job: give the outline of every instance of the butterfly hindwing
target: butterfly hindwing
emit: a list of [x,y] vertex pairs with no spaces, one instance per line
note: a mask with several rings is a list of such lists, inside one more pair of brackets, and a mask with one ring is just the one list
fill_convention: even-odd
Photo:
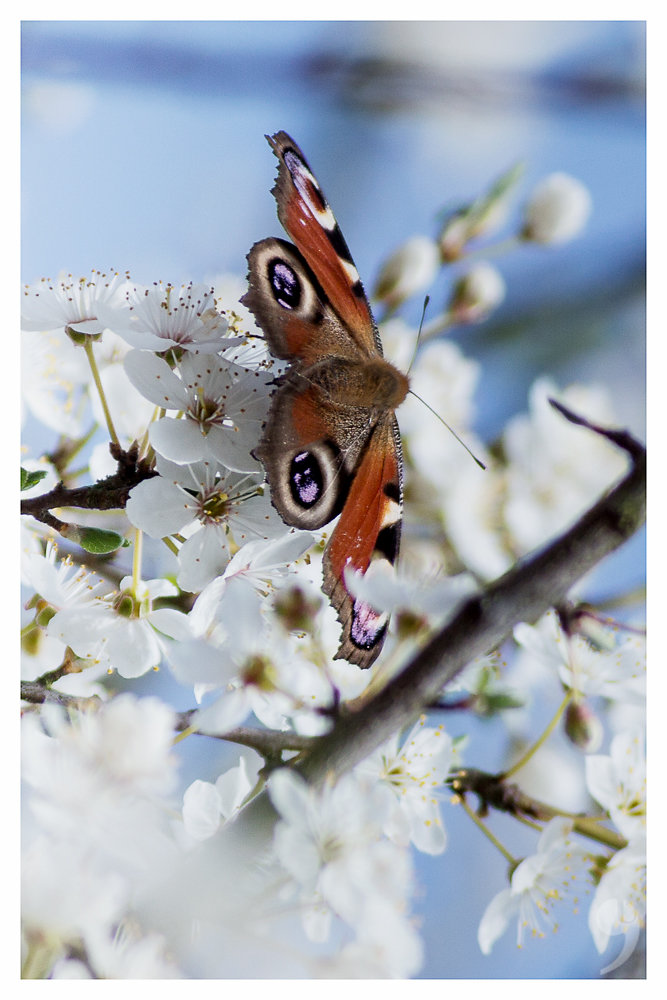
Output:
[[336,655],[364,668],[370,666],[382,647],[388,622],[388,615],[379,613],[365,601],[350,594],[345,577],[346,572],[365,574],[372,562],[381,561],[393,565],[398,557],[402,517],[402,464],[400,434],[395,417],[389,414],[375,427],[353,477],[340,518],[324,553],[324,590],[330,598],[341,622],[344,638]]
[[334,404],[319,382],[331,366],[319,363],[301,372],[292,368],[283,379],[274,397],[261,441],[253,454],[264,463],[270,485],[272,502],[286,523],[309,530],[314,530],[328,523],[342,510],[356,466],[370,430],[358,427],[358,414],[355,409],[341,404]]

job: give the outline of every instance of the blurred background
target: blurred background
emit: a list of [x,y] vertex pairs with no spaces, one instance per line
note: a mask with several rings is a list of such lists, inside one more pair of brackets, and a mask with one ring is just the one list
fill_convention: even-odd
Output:
[[[584,235],[561,247],[526,246],[495,261],[507,284],[507,299],[489,321],[451,334],[467,355],[481,362],[476,430],[491,442],[512,414],[526,410],[528,389],[537,375],[549,372],[561,387],[576,381],[603,383],[612,392],[618,420],[644,438],[645,312],[645,23],[638,21],[381,22],[31,21],[22,26],[22,281],[27,282],[65,270],[81,276],[94,268],[128,270],[137,282],[211,280],[223,273],[245,278],[245,255],[254,240],[281,233],[271,192],[277,164],[263,136],[284,128],[300,144],[326,192],[368,289],[389,252],[415,233],[438,234],[438,212],[471,200],[517,160],[526,164],[517,205],[544,174],[568,172],[588,185],[594,211]],[[488,901],[504,884],[503,862],[460,811],[443,807],[450,848],[439,858],[417,857],[420,891],[415,906],[427,948],[423,978],[595,978],[621,947],[617,940],[603,959],[595,950],[583,915],[564,914],[560,932],[516,949],[513,929],[484,957],[476,944],[477,925]],[[184,747],[186,784],[195,777],[214,778],[227,763],[227,749],[203,740],[198,747]],[[497,768],[501,722],[477,725],[466,760],[480,767]],[[615,558],[608,571],[624,574],[628,586],[642,579],[644,539],[640,536]],[[446,296],[445,279],[431,290],[435,309],[443,308]],[[464,718],[446,722],[452,733],[471,729]],[[494,827],[517,843],[516,823]],[[418,321],[420,302],[407,318]]]

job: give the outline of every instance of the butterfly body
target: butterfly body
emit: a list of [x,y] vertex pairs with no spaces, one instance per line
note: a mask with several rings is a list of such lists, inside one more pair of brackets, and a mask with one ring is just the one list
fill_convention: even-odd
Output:
[[265,467],[273,504],[287,524],[312,531],[341,515],[323,554],[324,588],[338,614],[344,634],[336,656],[368,668],[381,650],[388,618],[349,593],[345,576],[348,571],[364,574],[376,559],[394,563],[399,549],[402,502],[402,466],[400,436],[394,412],[408,394],[407,377],[383,357],[381,342],[359,276],[332,212],[300,149],[286,133],[280,132],[268,139],[280,163],[275,193],[279,218],[295,245],[272,237],[255,244],[248,255],[249,289],[242,301],[254,314],[274,355],[291,363],[279,379],[261,441],[254,453]]

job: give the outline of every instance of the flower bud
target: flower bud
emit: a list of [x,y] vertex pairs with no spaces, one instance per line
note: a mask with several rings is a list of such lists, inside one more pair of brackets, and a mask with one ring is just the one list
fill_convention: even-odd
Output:
[[386,305],[389,309],[396,309],[408,298],[427,287],[436,276],[440,262],[440,254],[436,242],[427,237],[418,235],[411,238],[384,262],[374,289],[373,297]]
[[565,732],[571,742],[576,746],[586,752],[596,752],[601,745],[603,737],[603,727],[598,717],[589,707],[586,703],[574,700],[568,705],[565,716]]
[[509,206],[509,197],[524,169],[521,163],[515,165],[496,179],[487,192],[473,202],[450,214],[444,224],[438,239],[443,260],[449,262],[457,260],[462,256],[469,242],[482,235],[487,236],[493,233],[503,225],[507,217]]
[[466,210],[455,214],[449,218],[443,228],[439,237],[440,252],[444,261],[451,262],[458,260],[461,256],[470,238],[470,229],[469,214]]
[[534,190],[525,207],[524,214],[524,223],[521,233],[522,239],[543,244],[555,244],[567,242],[579,234],[587,222],[592,209],[592,201],[588,189],[578,180],[564,173],[555,173],[546,177]]
[[479,323],[488,316],[490,312],[500,304],[505,296],[505,282],[495,267],[486,262],[480,262],[472,267],[456,284],[448,307],[453,323]]

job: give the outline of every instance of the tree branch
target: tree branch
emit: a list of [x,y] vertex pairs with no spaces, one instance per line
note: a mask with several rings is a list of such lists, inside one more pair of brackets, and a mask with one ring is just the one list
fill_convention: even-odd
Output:
[[138,461],[138,448],[136,443],[126,451],[111,443],[109,447],[112,455],[118,463],[117,472],[93,484],[81,487],[67,488],[61,481],[50,492],[34,497],[21,500],[21,513],[31,516],[59,530],[65,525],[48,512],[55,508],[70,507],[94,510],[105,510],[122,509],[126,505],[130,490],[140,482],[157,474],[144,460]]
[[627,846],[627,840],[615,831],[610,829],[594,818],[581,814],[565,813],[524,793],[516,784],[506,781],[502,774],[490,774],[474,768],[464,768],[450,775],[447,783],[457,795],[465,798],[466,794],[472,792],[477,796],[479,804],[477,814],[480,818],[488,813],[488,807],[520,817],[527,817],[544,823],[556,816],[565,816],[572,819],[574,829],[581,834],[613,848],[619,850]]
[[566,417],[609,439],[629,453],[633,463],[629,474],[602,498],[571,528],[536,554],[521,561],[479,594],[466,600],[452,620],[437,633],[406,667],[356,713],[341,716],[332,731],[319,739],[312,750],[296,766],[310,782],[321,783],[329,776],[338,777],[353,767],[397,731],[411,723],[471,661],[499,647],[520,621],[535,622],[551,607],[562,602],[573,585],[606,556],[632,536],[645,520],[645,491],[646,459],[644,447],[626,432],[605,430],[589,423],[558,403],[557,408]]
[[[274,762],[279,760],[284,751],[302,751],[307,749],[315,742],[315,737],[302,736],[288,731],[265,729],[250,727],[238,727],[218,734],[199,734],[249,747],[255,750],[268,761]],[[95,710],[102,706],[103,702],[98,696],[82,697],[55,690],[41,681],[21,681],[21,700],[31,704],[57,704],[66,709],[83,710]],[[196,713],[196,708],[189,711],[177,713],[175,728],[179,733],[188,729],[192,718]]]

